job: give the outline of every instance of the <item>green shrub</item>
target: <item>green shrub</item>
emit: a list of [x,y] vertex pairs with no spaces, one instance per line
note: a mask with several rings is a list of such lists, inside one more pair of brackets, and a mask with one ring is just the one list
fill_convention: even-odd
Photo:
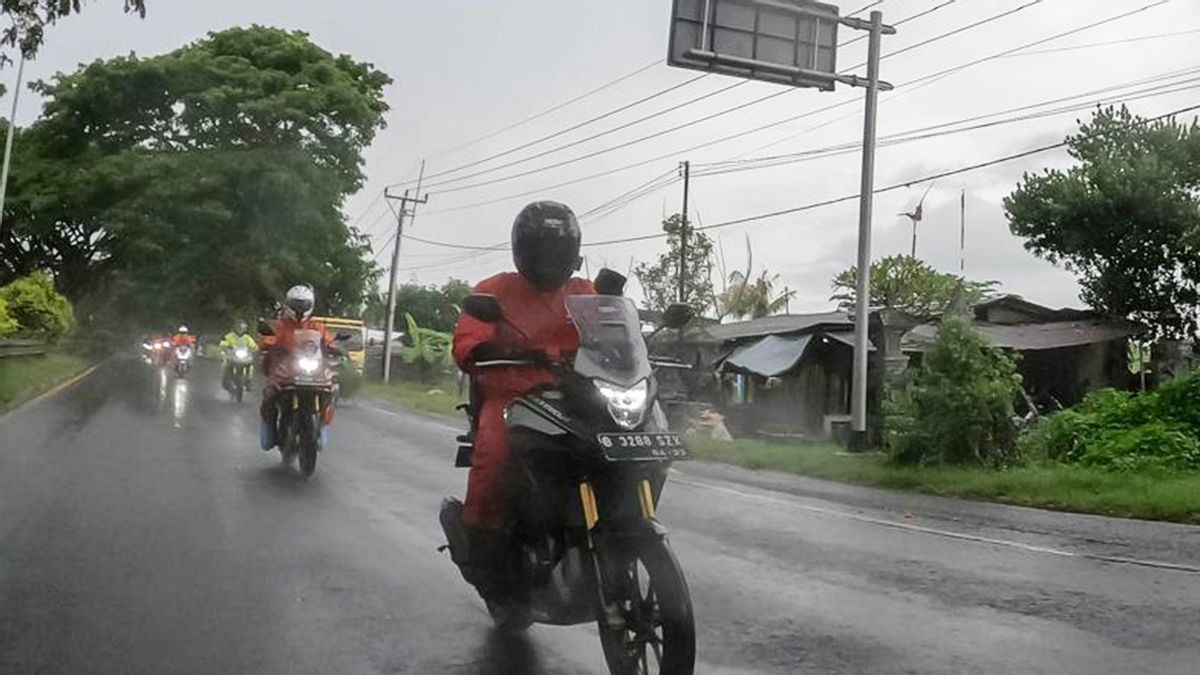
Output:
[[1075,408],[1057,412],[1042,420],[1024,433],[1018,445],[1023,454],[1057,461],[1118,470],[1138,471],[1158,468],[1179,470],[1200,469],[1200,371],[1168,382],[1156,391],[1139,395],[1109,389],[1092,392]]
[[1091,442],[1078,462],[1082,465],[1129,471],[1143,471],[1155,469],[1189,470],[1200,469],[1200,442],[1186,426],[1162,421],[1154,421],[1125,429],[1108,431]]
[[50,277],[43,272],[36,272],[25,277],[19,278],[0,289],[0,298],[6,303],[8,313],[17,323],[16,333],[23,336],[53,341],[65,334],[74,323],[74,316],[71,304],[65,297],[57,292]]
[[8,310],[7,303],[3,296],[0,296],[0,339],[8,337],[15,332],[18,327],[16,320],[9,314]]
[[888,402],[888,449],[898,462],[913,464],[936,464],[972,462],[995,466],[1011,463],[1016,457],[1016,431],[1013,406],[1020,384],[1015,358],[989,345],[964,318],[950,317],[943,321],[934,348],[927,353],[921,366]]

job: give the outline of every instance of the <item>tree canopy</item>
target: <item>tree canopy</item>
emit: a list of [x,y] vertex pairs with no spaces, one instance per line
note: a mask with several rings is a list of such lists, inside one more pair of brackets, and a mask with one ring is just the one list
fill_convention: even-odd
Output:
[[311,283],[317,291],[318,312],[358,311],[376,270],[365,258],[367,240],[345,222],[339,206],[363,182],[361,153],[383,123],[385,74],[345,56],[335,56],[313,44],[306,34],[256,26],[226,30],[161,56],[102,59],[34,86],[47,98],[41,119],[19,133],[0,245],[0,282],[36,269],[52,269],[59,285],[90,314],[159,320],[182,316],[193,322],[255,313],[296,283]]
[[[0,46],[18,48],[26,58],[35,56],[44,39],[45,28],[70,15],[81,11],[83,0],[1,0],[0,11],[9,21],[9,25],[0,33]],[[124,9],[127,14],[132,13],[144,18],[146,11],[145,0],[124,0]],[[10,60],[6,55],[2,61]]]
[[[674,214],[662,222],[662,228],[667,234],[668,250],[653,263],[641,262],[634,268],[634,272],[645,293],[645,305],[647,309],[662,311],[670,305],[679,301],[679,267],[684,229],[682,214]],[[714,293],[712,281],[713,261],[713,248],[712,239],[689,223],[686,227],[687,245],[684,280],[684,295],[682,302],[691,306],[697,315],[704,315],[714,302]]]
[[1145,323],[1161,336],[1183,336],[1196,333],[1200,298],[1200,130],[1196,123],[1182,125],[1173,120],[1147,121],[1122,108],[1098,109],[1090,123],[1081,123],[1079,132],[1067,138],[1068,153],[1079,163],[1066,171],[1048,170],[1038,175],[1028,174],[1004,203],[1012,232],[1026,239],[1026,249],[1079,275],[1083,299],[1093,307]]
[[[982,301],[995,292],[997,283],[993,281],[970,281],[949,273],[940,273],[919,259],[904,255],[884,257],[872,263],[870,283],[870,305],[900,310],[920,317],[937,316],[951,308],[961,292],[961,301],[968,305]],[[852,309],[857,299],[857,267],[853,266],[836,275],[831,282],[834,292],[831,298],[843,309]]]
[[[452,330],[459,316],[459,307],[463,299],[471,293],[471,287],[467,282],[457,279],[450,279],[441,286],[407,283],[397,286],[396,303],[396,328],[401,330],[405,323],[403,316],[408,313],[419,327],[441,332],[447,332]],[[386,293],[380,293],[372,296],[368,303],[364,318],[373,325],[382,326],[386,323]]]

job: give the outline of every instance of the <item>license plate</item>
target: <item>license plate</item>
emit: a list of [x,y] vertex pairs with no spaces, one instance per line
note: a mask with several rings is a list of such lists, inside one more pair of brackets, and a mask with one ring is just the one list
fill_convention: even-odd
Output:
[[614,461],[658,461],[681,460],[690,458],[690,454],[678,434],[667,432],[629,432],[625,433],[602,433],[597,435],[597,439],[607,459]]

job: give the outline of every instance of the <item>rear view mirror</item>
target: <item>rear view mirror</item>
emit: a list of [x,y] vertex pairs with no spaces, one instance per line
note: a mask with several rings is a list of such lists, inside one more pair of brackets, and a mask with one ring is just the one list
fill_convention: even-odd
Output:
[[463,313],[485,323],[495,323],[504,318],[502,308],[494,295],[488,294],[473,294],[465,298],[462,305]]
[[692,320],[694,313],[692,309],[689,305],[676,303],[668,306],[663,315],[663,327],[676,330],[680,329]]
[[336,341],[343,342],[352,338],[352,334],[348,332],[343,331],[336,333],[335,338]]
[[598,272],[594,282],[594,285],[598,294],[609,296],[622,296],[627,277],[606,267]]

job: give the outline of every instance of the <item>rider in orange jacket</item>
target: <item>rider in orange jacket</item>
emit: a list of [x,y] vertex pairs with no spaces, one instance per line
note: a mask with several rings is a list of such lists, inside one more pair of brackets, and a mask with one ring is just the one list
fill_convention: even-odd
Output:
[[[315,302],[315,293],[309,285],[297,285],[288,290],[283,305],[276,319],[270,323],[270,331],[261,333],[260,338],[263,372],[266,379],[260,409],[260,447],[267,452],[278,444],[278,433],[276,422],[275,398],[279,393],[281,385],[291,379],[290,362],[286,357],[295,350],[295,331],[303,329],[318,331],[321,335],[322,347],[326,354],[337,353],[337,349],[332,336],[321,322],[313,320],[311,316]],[[333,422],[334,406],[326,407],[323,425],[329,425]]]
[[596,293],[591,281],[571,276],[578,267],[581,234],[575,216],[566,205],[547,201],[531,203],[518,214],[511,231],[512,256],[519,273],[505,272],[478,283],[473,292],[495,295],[508,321],[488,324],[463,314],[455,327],[453,353],[460,368],[473,374],[473,385],[482,402],[476,413],[477,426],[462,520],[468,539],[468,566],[476,571],[469,579],[479,587],[494,581],[503,544],[502,529],[508,518],[507,476],[508,440],[503,411],[515,397],[553,381],[553,375],[544,368],[532,366],[474,369],[474,362],[537,352],[554,360],[571,357],[578,348],[578,334],[565,309],[566,296]]

